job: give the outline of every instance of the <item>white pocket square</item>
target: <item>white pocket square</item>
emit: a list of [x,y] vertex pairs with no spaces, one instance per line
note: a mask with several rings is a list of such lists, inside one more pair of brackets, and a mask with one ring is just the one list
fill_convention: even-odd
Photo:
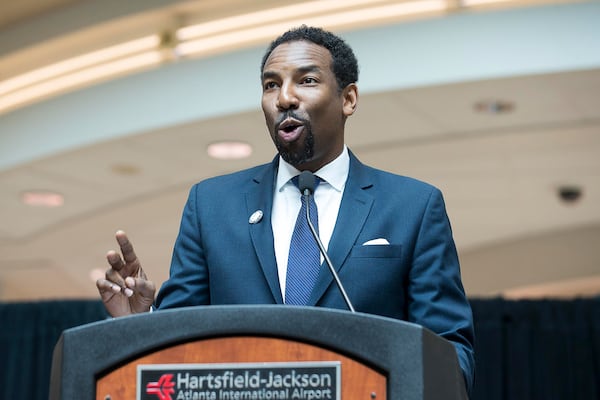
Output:
[[378,239],[373,239],[363,243],[364,246],[373,245],[389,245],[390,243],[384,238],[376,238]]

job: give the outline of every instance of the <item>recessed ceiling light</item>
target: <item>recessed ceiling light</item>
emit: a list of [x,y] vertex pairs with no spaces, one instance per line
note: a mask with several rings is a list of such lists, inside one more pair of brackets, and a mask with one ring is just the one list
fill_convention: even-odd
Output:
[[252,147],[247,143],[235,141],[224,141],[210,144],[207,148],[207,152],[210,157],[217,159],[224,160],[241,159],[249,157],[252,153]]
[[50,208],[59,207],[64,205],[64,196],[61,194],[55,192],[42,190],[32,190],[21,193],[21,200],[23,204],[34,207],[45,207]]
[[485,99],[487,100],[482,100],[475,103],[474,108],[476,112],[481,113],[494,115],[507,113],[513,111],[515,107],[514,103],[505,100],[495,99]]
[[140,168],[134,165],[130,164],[115,164],[111,166],[112,173],[113,172],[118,175],[137,175],[141,172]]

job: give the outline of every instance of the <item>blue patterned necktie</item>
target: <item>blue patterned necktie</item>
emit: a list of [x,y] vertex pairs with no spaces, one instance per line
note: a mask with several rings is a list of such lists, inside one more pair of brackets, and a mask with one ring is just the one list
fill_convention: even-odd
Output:
[[[310,295],[318,276],[320,264],[320,254],[318,246],[314,238],[311,233],[306,217],[306,209],[307,205],[306,196],[301,195],[302,206],[299,212],[291,240],[288,261],[286,284],[285,303],[291,305],[307,305]],[[310,219],[316,231],[318,232],[318,220],[317,207],[314,200],[314,196],[310,196],[309,206],[310,208]],[[298,188],[298,175],[291,180]],[[316,185],[318,186],[320,180],[317,176]]]

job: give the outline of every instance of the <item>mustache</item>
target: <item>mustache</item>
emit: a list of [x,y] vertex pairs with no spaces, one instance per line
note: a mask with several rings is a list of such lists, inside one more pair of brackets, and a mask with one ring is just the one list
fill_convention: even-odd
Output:
[[294,119],[300,122],[305,125],[309,125],[309,121],[305,118],[302,117],[292,110],[287,110],[287,111],[281,114],[278,118],[276,122],[275,126],[278,127],[287,119]]

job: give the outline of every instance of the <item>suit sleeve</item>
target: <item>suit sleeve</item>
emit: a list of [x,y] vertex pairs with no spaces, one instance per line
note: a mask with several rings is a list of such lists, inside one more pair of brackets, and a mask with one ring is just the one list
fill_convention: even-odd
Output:
[[472,313],[462,285],[458,257],[443,199],[441,192],[434,188],[426,205],[414,250],[412,267],[409,274],[408,302],[408,316],[410,321],[425,326],[451,342],[455,347],[469,393],[473,383],[474,363],[473,343],[474,339]]
[[170,270],[169,279],[162,285],[156,300],[156,308],[161,309],[189,306],[206,305],[210,303],[210,294],[208,274],[208,269],[206,263],[199,216],[198,211],[198,185],[195,185],[191,190],[183,212],[179,233],[174,246]]

